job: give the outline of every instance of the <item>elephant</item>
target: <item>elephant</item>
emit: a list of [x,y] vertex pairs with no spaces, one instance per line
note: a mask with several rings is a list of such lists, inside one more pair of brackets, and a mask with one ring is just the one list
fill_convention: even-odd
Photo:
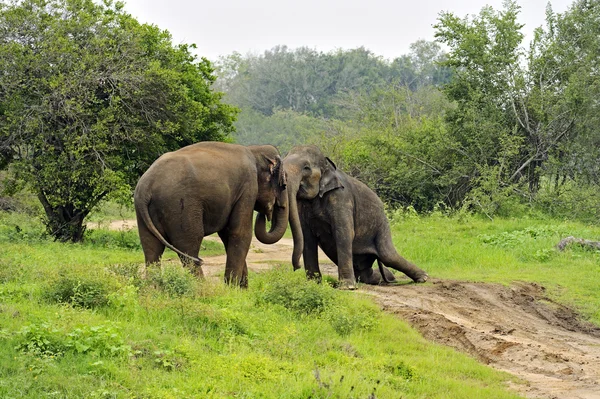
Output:
[[[217,142],[200,142],[160,156],[140,178],[135,189],[134,200],[139,235],[145,258],[141,273],[144,277],[148,265],[159,262],[166,246],[176,252],[184,266],[189,266],[198,277],[203,277],[202,260],[198,257],[203,237],[217,232],[225,247],[226,253],[225,282],[247,288],[248,276],[246,257],[251,243],[253,210],[258,212],[255,225],[255,235],[262,243],[271,244],[280,240],[287,229],[289,213],[286,179],[278,149],[270,145],[248,146]],[[271,220],[271,228],[267,232],[265,218]]]
[[[318,260],[318,246],[337,265],[341,288],[355,289],[357,281],[370,284],[394,281],[394,276],[384,265],[404,273],[415,282],[425,282],[428,278],[428,274],[398,254],[392,242],[391,232],[382,201],[368,186],[343,172],[315,146],[296,146],[290,150],[283,161],[286,176],[289,208],[289,220],[294,242],[292,261],[294,270],[300,269],[300,256],[303,255],[304,265],[308,277],[320,280],[321,276]],[[374,260],[378,260],[379,270],[372,268]]]

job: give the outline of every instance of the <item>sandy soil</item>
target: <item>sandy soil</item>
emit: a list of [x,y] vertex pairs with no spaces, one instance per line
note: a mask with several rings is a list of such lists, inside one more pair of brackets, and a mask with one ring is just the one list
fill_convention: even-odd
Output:
[[[581,320],[574,311],[551,300],[545,295],[544,287],[529,283],[516,283],[509,287],[496,284],[441,280],[432,279],[429,283],[422,285],[408,284],[410,280],[405,279],[397,286],[361,286],[360,290],[372,296],[384,310],[405,320],[420,331],[426,339],[455,348],[494,368],[508,372],[522,379],[525,383],[512,385],[513,389],[528,398],[585,399],[600,399],[600,329]],[[291,262],[292,239],[284,239],[273,245],[264,245],[255,240],[252,244],[247,260],[249,269],[256,271],[268,269],[276,262]],[[225,256],[204,257],[203,272],[208,276],[223,273]],[[337,277],[337,268],[321,253],[319,257],[323,272]],[[135,227],[135,221],[112,222],[109,227],[117,229]],[[205,239],[219,240],[212,236]]]

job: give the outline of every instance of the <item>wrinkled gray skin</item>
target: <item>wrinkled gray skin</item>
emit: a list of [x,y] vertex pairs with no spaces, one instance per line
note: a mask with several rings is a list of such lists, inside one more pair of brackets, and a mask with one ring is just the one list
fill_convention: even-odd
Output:
[[[217,232],[224,244],[226,252],[225,282],[248,286],[246,258],[252,238],[252,218],[254,209],[258,212],[255,233],[260,241],[270,244],[278,241],[284,235],[288,221],[288,197],[285,188],[285,176],[280,155],[274,146],[245,146],[215,142],[200,142],[163,155],[155,161],[140,179],[135,190],[134,201],[140,238],[147,265],[159,262],[166,246],[178,253],[183,264],[191,267],[196,275],[202,276],[201,260],[198,256],[203,237]],[[265,217],[272,220],[270,231],[266,231]],[[145,277],[145,267],[140,271]]]
[[363,183],[337,169],[331,160],[325,157],[316,146],[297,146],[292,149],[284,159],[284,167],[287,177],[287,189],[289,197],[289,214],[294,243],[292,262],[295,270],[300,268],[300,256],[303,256],[305,269],[309,278],[321,278],[318,260],[318,246],[338,267],[339,277],[342,288],[355,289],[357,281],[372,284],[394,280],[393,274],[379,263],[379,270],[373,268],[373,263],[377,260],[387,266],[402,272],[417,282],[425,282],[428,276],[425,272],[399,255],[393,245],[388,221],[384,212],[383,204],[376,194]]

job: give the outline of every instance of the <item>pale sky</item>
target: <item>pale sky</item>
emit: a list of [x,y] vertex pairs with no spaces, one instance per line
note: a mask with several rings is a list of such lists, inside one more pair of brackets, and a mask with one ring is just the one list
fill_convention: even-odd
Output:
[[[174,43],[195,43],[198,47],[197,54],[214,61],[221,55],[226,55],[236,51],[244,55],[248,53],[261,53],[278,45],[286,45],[292,49],[304,46],[325,52],[337,49],[351,49],[363,46],[377,55],[390,60],[409,52],[409,45],[420,39],[434,40],[434,26],[441,11],[449,11],[460,17],[476,14],[487,4],[498,10],[502,9],[502,0],[456,0],[452,1],[432,0],[395,1],[391,0],[305,0],[299,1],[273,0],[125,0],[125,10],[142,22],[151,23],[172,33]],[[523,31],[526,41],[531,40],[533,30],[544,23],[547,0],[519,0],[521,7],[520,22],[525,24]],[[549,0],[555,13],[562,13],[572,4],[574,0]]]

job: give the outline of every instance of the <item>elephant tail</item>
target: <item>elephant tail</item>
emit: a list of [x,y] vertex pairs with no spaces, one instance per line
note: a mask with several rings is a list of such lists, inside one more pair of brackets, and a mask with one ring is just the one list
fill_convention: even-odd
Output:
[[381,276],[384,281],[385,282],[389,284],[390,283],[392,283],[393,282],[388,280],[382,263],[378,258],[377,261],[379,269]]
[[191,260],[202,265],[203,261],[199,257],[195,257],[185,253],[181,251],[168,242],[157,229],[152,220],[149,213],[149,205],[151,197],[149,196],[147,197],[140,200],[142,201],[134,201],[135,203],[136,212],[137,212],[148,229],[155,237],[161,241],[161,243],[178,254]]

